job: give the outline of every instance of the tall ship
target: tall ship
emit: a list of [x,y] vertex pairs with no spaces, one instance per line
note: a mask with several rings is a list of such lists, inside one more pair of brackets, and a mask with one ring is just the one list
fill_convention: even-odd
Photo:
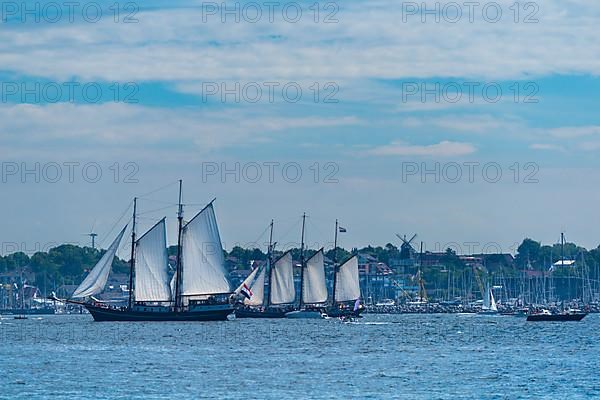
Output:
[[270,234],[267,263],[254,269],[235,291],[235,298],[242,299],[240,304],[236,309],[235,314],[237,318],[284,318],[287,311],[293,310],[293,304],[296,296],[294,284],[293,269],[293,264],[291,252],[286,252],[275,260],[273,260],[274,245],[272,240],[273,236],[273,221],[270,223]]
[[[358,260],[355,255],[338,266],[334,256],[333,290],[330,298],[328,292],[324,261],[325,257],[323,247],[305,260],[304,231],[306,215],[302,216],[302,230],[300,256],[300,289],[298,294],[295,288],[292,254],[288,251],[273,262],[272,256],[273,250],[272,238],[273,222],[271,222],[271,231],[267,264],[255,268],[235,291],[235,298],[242,299],[235,312],[237,318],[309,318],[358,316],[364,309],[360,302],[360,293]],[[338,224],[336,220],[335,250],[333,254],[337,254],[337,240]]]
[[150,229],[136,239],[136,219],[137,197],[134,201],[128,303],[126,307],[111,307],[93,297],[102,292],[107,282],[115,255],[127,228],[123,228],[100,260],[66,302],[83,305],[91,314],[95,321],[214,321],[225,320],[234,310],[229,300],[231,295],[230,285],[227,279],[222,245],[212,201],[185,224],[183,220],[182,189],[182,180],[179,184],[177,257],[176,270],[172,277],[169,276],[166,225],[166,217],[159,221]]

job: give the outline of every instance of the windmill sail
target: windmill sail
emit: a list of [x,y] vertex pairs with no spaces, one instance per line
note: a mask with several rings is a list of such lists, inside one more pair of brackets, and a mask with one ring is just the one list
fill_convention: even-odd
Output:
[[270,291],[271,303],[275,305],[282,304],[288,304],[295,301],[295,291],[293,271],[293,262],[291,253],[288,251],[274,263],[272,273],[272,278]]
[[353,256],[338,267],[337,276],[337,282],[336,287],[335,300],[339,302],[356,300],[360,298],[360,286],[359,279],[358,260],[357,256]]
[[303,277],[304,280],[303,285],[303,302],[306,304],[326,303],[328,296],[325,277],[323,248],[321,249],[307,261]]
[[182,295],[187,296],[226,293],[230,293],[230,286],[226,276],[223,251],[216,219],[212,203],[211,203],[194,217],[184,228],[182,234]]
[[90,296],[102,292],[106,284],[115,255],[118,249],[123,236],[127,227],[125,226],[102,257],[75,291],[72,296],[74,298],[81,298]]
[[166,237],[166,228],[165,219],[162,219],[136,242],[135,286],[135,301],[151,302],[171,301],[171,291],[168,273],[168,261]]

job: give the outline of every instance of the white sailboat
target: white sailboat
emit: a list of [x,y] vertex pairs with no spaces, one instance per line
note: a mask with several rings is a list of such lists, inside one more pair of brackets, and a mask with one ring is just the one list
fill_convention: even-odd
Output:
[[[127,307],[113,308],[95,301],[91,302],[67,301],[85,306],[96,321],[188,321],[225,320],[234,308],[229,304],[230,288],[226,275],[223,251],[213,206],[214,200],[193,217],[187,224],[183,225],[183,207],[181,201],[181,180],[180,182],[177,269],[172,279],[169,277],[165,218],[161,220],[136,241],[135,222],[137,202],[134,198],[129,300]],[[104,290],[113,260],[126,228],[124,228],[98,263],[73,294],[72,298],[89,298],[93,300],[92,296]]]
[[486,292],[484,296],[481,314],[492,315],[498,314],[498,311],[496,303],[493,294],[492,288],[487,285],[486,288]]

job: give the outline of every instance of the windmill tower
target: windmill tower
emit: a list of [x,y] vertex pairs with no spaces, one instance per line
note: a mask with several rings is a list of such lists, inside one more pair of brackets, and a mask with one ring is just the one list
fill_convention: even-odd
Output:
[[406,266],[412,266],[415,264],[417,252],[412,245],[412,241],[413,242],[417,236],[416,232],[409,240],[406,235],[401,236],[400,234],[395,234],[402,242],[400,249],[400,262]]

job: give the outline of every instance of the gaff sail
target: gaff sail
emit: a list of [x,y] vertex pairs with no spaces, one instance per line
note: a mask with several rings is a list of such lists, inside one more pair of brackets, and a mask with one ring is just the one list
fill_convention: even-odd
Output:
[[303,302],[306,304],[312,304],[325,303],[328,297],[324,265],[324,256],[323,249],[321,249],[311,257],[306,263],[306,268],[303,275]]

